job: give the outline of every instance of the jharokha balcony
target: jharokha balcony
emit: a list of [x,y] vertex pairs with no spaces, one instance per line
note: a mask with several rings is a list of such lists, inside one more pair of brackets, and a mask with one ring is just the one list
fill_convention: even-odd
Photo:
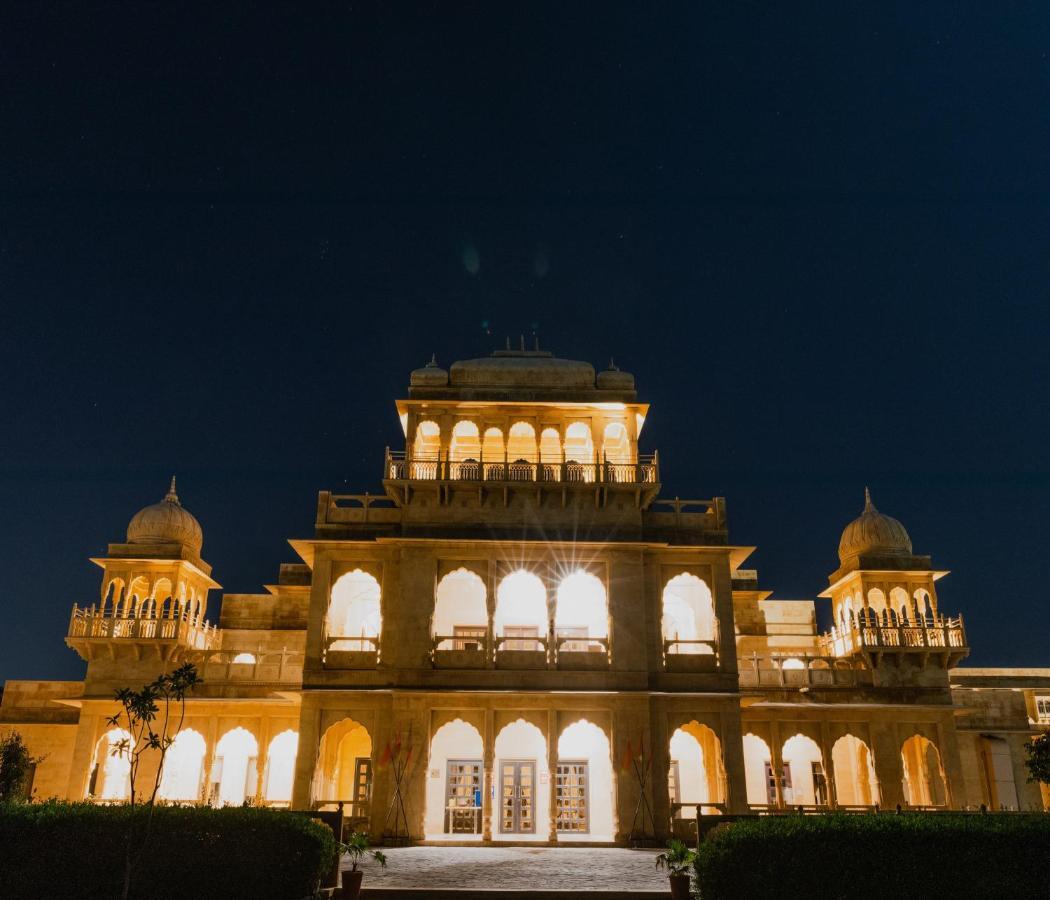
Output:
[[944,656],[947,665],[954,665],[969,653],[962,615],[954,618],[939,615],[923,618],[895,620],[872,612],[867,619],[863,613],[856,620],[834,627],[819,638],[820,653],[835,657],[859,655],[876,660],[888,654],[914,654]]
[[486,458],[454,460],[440,454],[432,457],[386,449],[383,480],[396,482],[413,481],[466,482],[477,484],[534,483],[551,486],[584,485],[659,485],[659,454],[639,454],[636,462],[613,461],[608,459],[597,462],[513,459],[506,457],[495,459]]
[[119,616],[97,610],[95,606],[82,608],[74,604],[70,619],[66,643],[88,661],[102,655],[115,656],[121,647],[127,647],[138,658],[154,654],[161,659],[174,659],[184,655],[186,651],[206,651],[218,648],[219,636],[218,629],[198,615],[193,615],[186,611],[173,610],[166,616]]

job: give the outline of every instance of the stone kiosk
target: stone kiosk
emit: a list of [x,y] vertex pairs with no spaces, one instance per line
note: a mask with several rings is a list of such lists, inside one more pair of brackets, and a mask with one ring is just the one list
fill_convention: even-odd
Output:
[[411,374],[407,397],[396,404],[406,443],[382,453],[381,491],[352,495],[319,493],[314,535],[289,541],[300,561],[283,565],[263,594],[224,594],[216,626],[205,620],[208,593],[219,588],[202,556],[202,527],[181,503],[174,481],[164,499],[134,515],[123,543],[109,544],[97,601],[73,606],[66,641],[88,663],[84,682],[7,682],[0,708],[0,728],[15,727],[44,759],[35,775],[34,794],[114,802],[127,796],[127,762],[111,752],[122,733],[106,724],[116,687],[141,683],[184,661],[195,661],[204,678],[162,774],[161,796],[172,802],[244,803],[336,811],[360,828],[437,842],[627,843],[640,833],[689,835],[697,811],[863,808],[1045,808],[1050,799],[1024,777],[1023,743],[1050,725],[1050,669],[961,669],[970,647],[962,615],[939,606],[936,583],[947,573],[916,552],[904,527],[865,498],[862,513],[845,527],[826,591],[834,625],[819,634],[813,600],[777,600],[744,565],[754,548],[730,543],[724,499],[662,499],[660,456],[639,450],[648,405],[638,400],[633,375],[535,351],[507,350],[440,368],[434,361]]

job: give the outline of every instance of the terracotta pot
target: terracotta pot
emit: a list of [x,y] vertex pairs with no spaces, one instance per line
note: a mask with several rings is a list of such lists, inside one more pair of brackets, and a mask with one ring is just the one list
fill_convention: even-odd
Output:
[[673,874],[669,876],[671,896],[672,900],[690,900],[691,896],[690,887],[690,874]]
[[363,873],[360,869],[355,871],[348,871],[343,874],[343,883],[341,896],[343,900],[358,900],[361,889]]

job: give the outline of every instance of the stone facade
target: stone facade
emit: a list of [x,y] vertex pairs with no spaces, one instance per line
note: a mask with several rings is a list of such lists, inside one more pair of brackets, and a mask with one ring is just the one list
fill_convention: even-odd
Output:
[[115,688],[142,683],[184,661],[195,661],[205,680],[188,704],[185,726],[162,777],[162,795],[173,802],[256,803],[342,810],[344,817],[377,833],[440,841],[628,842],[634,836],[689,832],[695,811],[836,807],[1045,808],[1050,798],[1024,778],[1023,743],[1050,724],[1050,669],[993,670],[958,667],[969,651],[963,619],[938,608],[936,582],[947,573],[914,551],[905,528],[866,501],[860,517],[847,524],[827,590],[834,627],[820,634],[814,600],[775,600],[744,565],[753,549],[729,542],[724,499],[661,500],[659,456],[638,451],[648,405],[638,402],[631,374],[509,348],[490,357],[416,370],[397,409],[407,441],[382,455],[382,493],[357,495],[319,494],[314,538],[290,542],[300,561],[283,565],[263,594],[225,594],[217,627],[204,620],[208,592],[219,587],[200,554],[204,534],[172,486],[162,501],[135,514],[125,542],[108,546],[98,602],[72,610],[66,642],[88,662],[84,682],[7,682],[0,710],[0,728],[15,727],[42,760],[33,783],[35,795],[120,801],[127,789],[109,717]]

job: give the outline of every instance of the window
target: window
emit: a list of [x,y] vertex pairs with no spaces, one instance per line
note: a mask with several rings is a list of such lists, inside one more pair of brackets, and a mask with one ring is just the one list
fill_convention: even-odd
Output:
[[574,833],[589,833],[588,797],[589,765],[587,761],[558,761],[556,768],[556,827],[559,832]]
[[453,634],[455,638],[453,642],[453,649],[460,650],[479,651],[482,647],[482,642],[486,635],[487,628],[480,626],[473,626],[455,625],[453,628]]
[[1036,697],[1037,717],[1037,722],[1045,724],[1050,724],[1050,696]]
[[232,661],[235,664],[256,664],[256,658],[252,653],[242,652],[235,656]]
[[679,761],[672,759],[669,771],[668,782],[669,796],[671,804],[677,804],[681,802],[680,797],[680,780]]
[[588,639],[588,628],[584,626],[561,626],[556,629],[557,637],[562,638],[571,638],[560,645],[560,651],[580,652],[599,651],[603,648],[598,644],[592,644]]
[[516,650],[535,651],[542,650],[542,646],[535,639],[539,637],[539,629],[535,626],[522,625],[516,626],[507,625],[504,629],[504,636],[509,639],[504,641],[503,648],[507,650]]

